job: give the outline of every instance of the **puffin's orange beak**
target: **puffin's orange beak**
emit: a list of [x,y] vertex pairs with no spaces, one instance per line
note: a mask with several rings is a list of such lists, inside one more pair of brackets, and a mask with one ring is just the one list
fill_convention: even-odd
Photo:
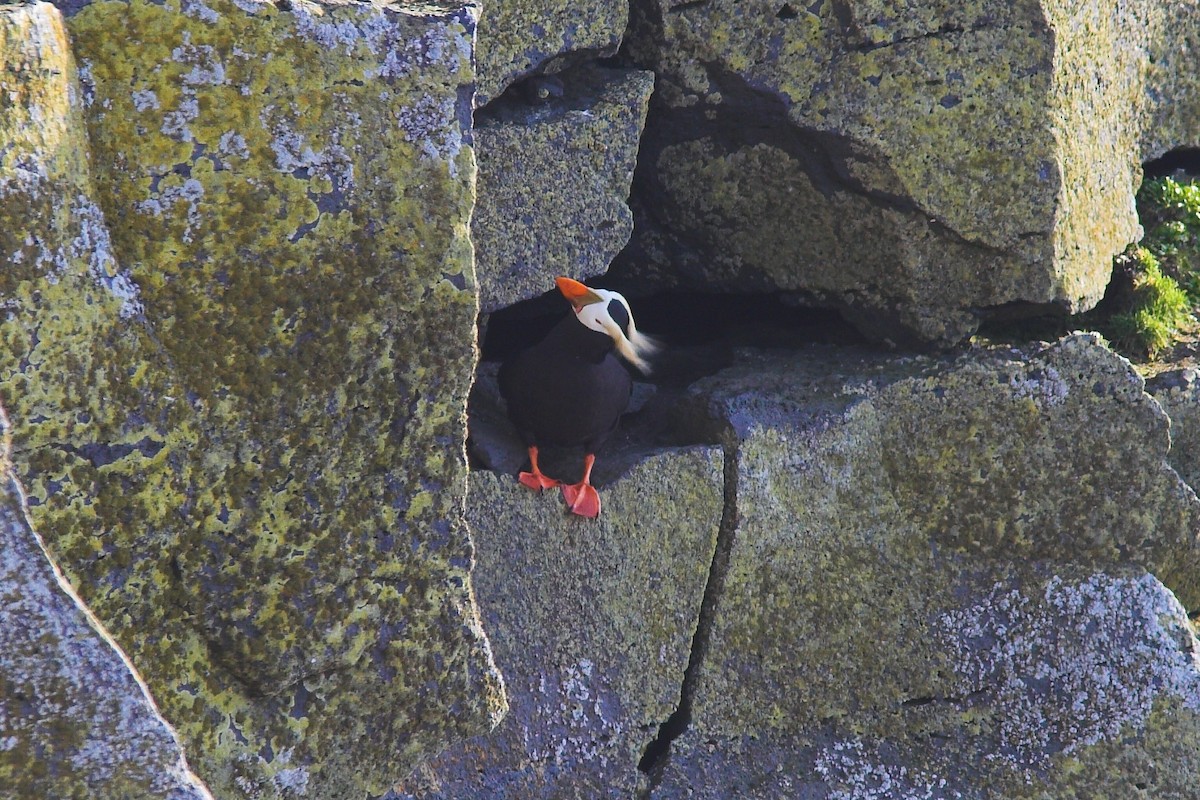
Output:
[[564,297],[569,300],[577,310],[592,303],[603,302],[602,298],[582,283],[567,277],[556,277],[556,283],[557,287]]

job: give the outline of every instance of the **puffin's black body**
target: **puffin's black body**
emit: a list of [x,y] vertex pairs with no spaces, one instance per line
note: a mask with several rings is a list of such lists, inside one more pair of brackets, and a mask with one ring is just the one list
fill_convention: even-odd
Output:
[[527,447],[542,445],[567,446],[583,445],[586,453],[594,453],[616,428],[619,418],[628,406],[632,388],[631,375],[614,354],[614,343],[608,335],[586,328],[568,316],[552,329],[542,342],[521,352],[503,364],[499,374],[500,391],[507,403],[509,417]]
[[[589,518],[600,514],[600,497],[589,481],[596,451],[611,434],[630,401],[633,380],[617,355],[647,372],[649,368],[646,358],[655,348],[654,342],[637,332],[627,302],[618,292],[590,288],[572,279],[561,276],[555,280],[560,291],[575,311],[560,323],[540,343],[517,354],[500,368],[499,379],[501,393],[507,403],[509,416],[528,449],[531,469],[520,473],[518,479],[523,485],[538,491],[562,485],[562,494],[571,512]],[[538,445],[584,446],[584,472],[580,483],[565,485],[541,472],[538,463]]]

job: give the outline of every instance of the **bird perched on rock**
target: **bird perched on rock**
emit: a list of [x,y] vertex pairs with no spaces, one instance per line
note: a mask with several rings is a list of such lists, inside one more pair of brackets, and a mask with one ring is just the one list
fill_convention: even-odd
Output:
[[[597,450],[611,434],[630,401],[632,376],[614,355],[614,351],[645,374],[650,370],[646,360],[656,348],[654,342],[637,331],[628,303],[620,293],[593,288],[564,276],[555,279],[558,288],[575,312],[555,326],[540,343],[520,352],[502,365],[499,375],[500,390],[507,403],[509,416],[528,449],[531,470],[518,474],[521,483],[537,491],[562,485],[563,497],[573,514],[595,518],[600,512],[600,497],[589,481]],[[538,445],[584,446],[584,474],[579,484],[567,485],[544,475],[538,467]]]

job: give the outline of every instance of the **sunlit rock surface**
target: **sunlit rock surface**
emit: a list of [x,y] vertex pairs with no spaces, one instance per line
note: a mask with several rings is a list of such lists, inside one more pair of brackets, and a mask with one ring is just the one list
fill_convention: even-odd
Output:
[[475,140],[479,159],[478,199],[471,225],[483,313],[490,312],[554,289],[554,277],[564,275],[580,280],[602,275],[632,234],[633,218],[627,203],[647,107],[655,80],[650,72],[589,67],[564,72],[551,86],[562,94],[543,99],[520,93],[476,114]]
[[705,664],[699,669],[691,725],[662,765],[653,798],[695,797],[896,796],[992,798],[1121,795],[1152,787],[1156,796],[1185,798],[1200,773],[1193,746],[1200,742],[1200,652],[1184,608],[1197,606],[1199,501],[1167,463],[1167,420],[1129,365],[1088,336],[1075,336],[1040,351],[970,354],[950,364],[921,359],[829,358],[831,351],[753,358],[692,388],[693,425],[711,426],[737,449],[737,526]]
[[1196,38],[1200,21],[1191,3],[1162,0],[1120,4],[1039,2],[887,3],[862,0],[808,4],[770,0],[661,1],[640,5],[627,40],[634,61],[660,77],[643,145],[636,199],[639,227],[623,269],[631,285],[680,285],[727,291],[786,290],[805,300],[838,306],[866,333],[897,342],[956,342],[972,332],[981,314],[1014,304],[1054,304],[1073,311],[1089,308],[1103,296],[1114,255],[1139,236],[1133,200],[1143,162],[1172,148],[1200,144],[1195,121],[1198,111]]
[[282,6],[252,1],[88,3],[65,21],[47,4],[7,8],[2,52],[9,103],[0,128],[0,249],[9,266],[0,275],[0,390],[13,421],[13,468],[28,492],[30,518],[65,575],[130,658],[179,736],[192,767],[218,796],[347,798],[382,792],[420,761],[456,739],[489,729],[506,702],[470,597],[471,549],[465,526],[465,401],[473,367],[476,297],[468,231],[475,165],[468,145],[474,9],[356,4]]

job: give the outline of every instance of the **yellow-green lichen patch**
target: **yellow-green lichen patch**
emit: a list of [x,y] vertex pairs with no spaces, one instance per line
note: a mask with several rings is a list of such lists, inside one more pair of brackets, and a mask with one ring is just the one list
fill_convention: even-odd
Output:
[[[888,172],[894,172],[906,196],[926,213],[969,241],[996,247],[1011,246],[1019,236],[1050,228],[1049,212],[1059,187],[1053,170],[1038,170],[1040,165],[1054,160],[1054,141],[1043,118],[1045,97],[1049,87],[1049,47],[1036,31],[1002,29],[940,36],[850,54],[836,61],[830,72],[827,93],[837,101],[821,118],[821,125],[880,150]],[[793,114],[799,124],[810,121],[806,108]],[[863,181],[867,190],[877,189],[869,177]]]
[[[212,799],[188,768],[177,741],[104,631],[96,626],[69,591],[62,586],[33,527],[23,490],[13,471],[11,428],[4,409],[0,406],[0,722],[0,782],[9,798],[159,797],[169,795],[188,800]],[[0,28],[13,19],[0,11]],[[45,15],[47,7],[23,12]]]
[[[815,128],[879,153],[873,170],[859,175],[863,189],[905,195],[927,214],[971,241],[1010,246],[1019,235],[1050,228],[1044,216],[1059,189],[1053,174],[1037,175],[1039,162],[1054,158],[1054,144],[1043,106],[1050,84],[1050,43],[1039,21],[1011,11],[998,12],[979,2],[960,9],[942,9],[922,24],[908,10],[859,7],[844,12],[857,17],[848,28],[829,5],[779,19],[774,4],[716,3],[666,16],[667,50],[660,54],[669,74],[693,61],[706,64],[710,73],[728,72],[778,95],[798,128]],[[804,31],[802,47],[789,43]]]
[[91,626],[71,597],[60,587],[29,523],[19,486],[6,466],[0,476],[0,720],[0,782],[9,798],[163,797],[168,795],[197,800],[210,797],[187,769],[178,744],[110,642]]
[[[81,99],[95,188],[87,175],[79,104],[72,109],[77,157],[42,202],[51,211],[81,195],[108,220],[103,249],[64,222],[55,233],[69,257],[61,275],[44,268],[10,278],[4,295],[25,310],[5,323],[0,388],[18,387],[18,465],[28,480],[33,512],[66,572],[143,671],[165,715],[176,725],[198,769],[219,788],[282,797],[302,786],[327,798],[381,790],[418,757],[486,724],[503,702],[478,630],[467,581],[471,555],[462,518],[465,473],[462,417],[473,360],[475,298],[467,228],[475,164],[462,136],[469,112],[472,11],[416,11],[367,5],[298,5],[289,13],[265,3],[100,3],[79,11],[69,22],[84,85],[70,96]],[[13,242],[45,236],[46,218],[9,207]],[[87,276],[98,251],[135,292],[132,299]]]
[[[1190,605],[1197,602],[1192,535],[1199,510],[1174,472],[1163,468],[1169,445],[1166,415],[1143,393],[1143,383],[1127,362],[1103,348],[1095,335],[1070,337],[1035,359],[964,364],[950,385],[940,380],[905,384],[878,401],[890,419],[884,458],[890,485],[904,507],[927,509],[921,524],[940,545],[969,553],[1094,564],[1133,562],[1149,567]],[[1137,447],[1122,430],[1141,431]]]

